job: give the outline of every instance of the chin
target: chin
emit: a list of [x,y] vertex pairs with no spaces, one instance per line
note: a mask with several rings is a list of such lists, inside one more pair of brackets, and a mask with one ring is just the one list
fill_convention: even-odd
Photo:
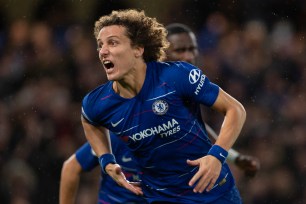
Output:
[[111,76],[107,75],[107,79],[110,81],[114,81],[115,80],[113,76]]
[[118,76],[117,76],[113,74],[109,74],[111,75],[107,75],[107,79],[110,81],[118,81],[119,80]]

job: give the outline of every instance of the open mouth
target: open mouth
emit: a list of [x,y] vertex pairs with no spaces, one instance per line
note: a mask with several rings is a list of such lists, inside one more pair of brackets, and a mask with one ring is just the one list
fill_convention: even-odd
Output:
[[109,69],[114,67],[114,65],[111,61],[107,60],[106,60],[102,62],[104,63],[103,64],[106,69]]

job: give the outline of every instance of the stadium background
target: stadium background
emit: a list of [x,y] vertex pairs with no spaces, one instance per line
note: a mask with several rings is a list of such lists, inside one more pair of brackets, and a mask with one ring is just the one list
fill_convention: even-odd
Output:
[[[210,78],[243,103],[248,114],[245,126],[237,142],[234,147],[241,152],[259,157],[262,169],[254,179],[247,179],[235,166],[231,166],[245,204],[271,203],[286,204],[301,204],[306,202],[306,83],[306,38],[306,3],[302,0],[268,0],[264,1],[248,0],[221,0],[211,1],[189,0],[157,0],[138,1],[134,0],[118,1],[94,0],[90,1],[74,0],[26,0],[0,0],[0,203],[25,204],[58,203],[60,172],[62,164],[85,140],[80,121],[80,102],[85,93],[106,80],[97,56],[95,43],[92,32],[94,22],[99,16],[109,13],[112,9],[133,8],[144,9],[147,14],[155,17],[164,24],[175,22],[187,23],[196,33],[199,41],[200,55],[199,65]],[[87,174],[82,177],[78,203],[92,203],[96,196],[96,190],[93,186],[92,174]],[[221,124],[219,116],[213,114],[205,119],[217,130]]]

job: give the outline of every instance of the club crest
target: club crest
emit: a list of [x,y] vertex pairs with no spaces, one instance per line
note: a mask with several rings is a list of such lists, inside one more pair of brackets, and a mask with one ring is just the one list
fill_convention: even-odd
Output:
[[168,111],[168,107],[169,107],[167,102],[163,100],[158,100],[156,101],[152,104],[152,108],[153,112],[157,115],[163,115]]

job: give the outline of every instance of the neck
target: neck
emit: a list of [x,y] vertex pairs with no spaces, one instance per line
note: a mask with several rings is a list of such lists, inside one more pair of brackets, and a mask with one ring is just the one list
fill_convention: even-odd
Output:
[[125,98],[132,98],[136,96],[140,91],[144,83],[146,75],[146,63],[142,63],[136,68],[132,69],[129,75],[128,75],[123,79],[118,81],[114,81],[113,86],[114,91],[122,97]]

